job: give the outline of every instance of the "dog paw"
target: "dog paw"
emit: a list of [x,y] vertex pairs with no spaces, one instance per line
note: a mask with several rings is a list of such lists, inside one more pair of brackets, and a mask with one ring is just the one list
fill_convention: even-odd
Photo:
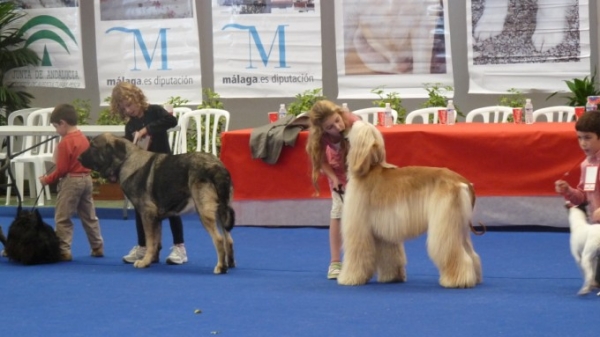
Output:
[[366,284],[368,280],[360,280],[342,276],[342,274],[340,274],[337,279],[337,283],[340,285],[355,286],[362,285]]
[[145,260],[138,260],[134,262],[133,266],[136,268],[145,268],[149,266],[151,264],[143,261]]
[[227,267],[222,266],[218,265],[214,268],[213,274],[226,274],[227,272]]

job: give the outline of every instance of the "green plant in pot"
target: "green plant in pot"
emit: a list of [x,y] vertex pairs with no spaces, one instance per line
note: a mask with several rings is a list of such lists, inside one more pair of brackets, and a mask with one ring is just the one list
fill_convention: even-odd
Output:
[[[525,104],[526,99],[523,93],[519,90],[514,88],[507,89],[507,94],[500,96],[498,104],[502,106],[507,106],[513,108],[523,108]],[[507,122],[513,122],[514,120],[512,113],[507,119]]]
[[317,88],[315,89],[310,89],[296,95],[294,102],[290,103],[287,109],[287,113],[292,115],[297,116],[302,113],[310,111],[313,105],[318,101],[322,100],[327,98],[322,94],[322,88]]
[[406,109],[402,105],[402,100],[398,92],[385,92],[384,86],[379,86],[371,90],[371,93],[375,94],[380,97],[372,102],[375,106],[385,108],[386,103],[390,103],[391,108],[397,111],[398,115],[397,124],[402,124],[405,122],[406,114]]
[[[600,90],[597,89],[596,76],[596,71],[594,71],[594,74],[590,76],[585,76],[583,79],[575,78],[571,80],[564,80],[570,92],[564,97],[566,100],[566,105],[573,106],[585,106],[587,102],[587,96],[600,96]],[[558,92],[554,92],[545,99],[547,100],[560,93]]]
[[91,110],[91,104],[89,99],[80,99],[78,98],[73,100],[71,104],[75,109],[77,113],[78,117],[78,125],[89,125],[90,116]]
[[182,98],[179,96],[170,96],[166,103],[172,105],[174,108],[179,107],[186,105],[189,101],[189,100]]
[[126,121],[121,118],[118,113],[112,113],[110,106],[111,99],[110,95],[103,100],[103,102],[108,104],[107,106],[100,110],[98,120],[97,118],[96,124],[101,125],[125,125]]
[[[448,85],[444,86],[440,83],[424,83],[424,88],[428,94],[428,98],[422,105],[423,108],[434,107],[446,107],[448,103],[449,95],[454,93],[454,88]],[[457,116],[465,117],[464,113],[460,109],[456,102],[453,102]],[[430,122],[434,122],[431,119]]]
[[[0,110],[5,109],[7,112],[6,118],[13,111],[29,107],[33,95],[23,90],[26,88],[16,86],[14,82],[11,82],[11,76],[6,76],[8,72],[14,69],[28,66],[39,65],[40,59],[34,51],[24,46],[25,39],[24,32],[19,27],[15,27],[15,23],[27,14],[18,9],[14,3],[10,1],[0,2]],[[6,121],[5,116],[0,116],[5,120],[0,120],[0,124],[5,125]]]

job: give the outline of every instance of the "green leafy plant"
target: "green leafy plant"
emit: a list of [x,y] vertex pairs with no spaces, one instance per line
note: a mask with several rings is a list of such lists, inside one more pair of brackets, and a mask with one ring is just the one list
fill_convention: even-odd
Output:
[[203,91],[203,101],[198,107],[198,109],[209,108],[222,109],[225,107],[224,106],[220,98],[220,95],[209,88],[204,88]]
[[523,108],[525,104],[526,99],[522,92],[515,88],[511,88],[507,90],[508,94],[502,95],[499,99],[499,105],[504,106],[508,106],[514,108]]
[[124,125],[125,121],[117,114],[111,112],[110,105],[111,97],[109,96],[102,101],[109,104],[109,105],[100,110],[98,120],[97,118],[96,124],[101,125]]
[[[507,90],[508,94],[501,96],[499,100],[499,105],[512,107],[513,108],[523,108],[525,104],[526,99],[522,92],[515,88],[511,88]],[[514,120],[512,113],[511,115],[507,117],[507,122],[513,122]]]
[[322,88],[317,88],[315,89],[310,89],[296,95],[294,102],[290,103],[287,109],[288,114],[296,116],[304,112],[310,111],[313,105],[318,101],[322,100],[327,98],[322,94]]
[[[11,80],[11,76],[6,76],[8,72],[14,69],[39,64],[40,59],[34,51],[24,46],[25,39],[24,32],[19,27],[15,27],[15,23],[27,14],[18,9],[12,1],[0,2],[0,109],[5,109],[9,114],[13,111],[29,107],[33,95],[23,90],[25,88],[16,86]],[[5,119],[3,124],[7,124]]]
[[[110,105],[105,107],[99,112],[99,116],[96,122],[97,125],[124,125],[125,121],[117,114],[112,113],[110,109]],[[99,184],[103,184],[108,182],[106,179],[101,177],[98,172],[92,170],[91,176],[94,181]],[[103,102],[110,104],[111,98],[110,96],[104,99]]]
[[[425,108],[430,107],[446,107],[448,103],[449,93],[454,93],[454,88],[448,85],[444,86],[440,83],[423,83],[424,87],[428,94],[428,99],[421,105]],[[460,109],[456,102],[453,102],[457,116],[465,116],[463,112]]]
[[[564,97],[567,101],[566,105],[573,106],[585,106],[587,102],[587,96],[599,96],[600,92],[597,88],[596,75],[596,71],[594,71],[594,74],[590,76],[586,76],[582,79],[575,78],[571,80],[566,80],[564,81],[571,92],[568,95]],[[554,92],[545,99],[547,100],[560,93],[558,92]]]
[[398,115],[397,124],[403,124],[405,121],[406,113],[406,109],[402,105],[402,100],[398,92],[385,92],[384,86],[380,86],[371,90],[371,93],[378,95],[379,99],[373,101],[372,103],[376,106],[381,107],[385,107],[386,103],[390,103],[391,108],[397,111]]
[[89,99],[82,99],[76,98],[78,99],[73,100],[71,104],[72,104],[76,111],[78,116],[78,125],[89,125],[90,116],[91,108],[91,104]]
[[170,96],[166,103],[169,104],[171,104],[174,108],[184,106],[187,102],[188,104],[189,100],[181,98],[180,96]]

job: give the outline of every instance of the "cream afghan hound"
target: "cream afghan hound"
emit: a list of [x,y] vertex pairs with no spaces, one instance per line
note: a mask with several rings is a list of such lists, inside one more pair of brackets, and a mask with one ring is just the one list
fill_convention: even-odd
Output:
[[415,166],[399,168],[384,161],[386,154],[382,135],[373,125],[357,121],[348,134],[350,147],[347,159],[349,180],[344,197],[342,234],[344,249],[344,260],[341,272],[337,280],[340,285],[361,285],[367,283],[376,271],[379,282],[406,282],[404,241],[428,232],[427,249],[430,257],[440,272],[439,284],[448,288],[468,288],[482,282],[482,274],[480,258],[474,250],[470,236],[472,212],[476,197],[471,183],[462,176],[446,168],[424,167]]

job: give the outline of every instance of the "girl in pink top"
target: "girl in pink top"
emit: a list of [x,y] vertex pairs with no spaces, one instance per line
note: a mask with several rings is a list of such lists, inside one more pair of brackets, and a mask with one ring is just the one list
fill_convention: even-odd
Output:
[[323,100],[314,104],[309,114],[310,127],[306,150],[312,163],[312,181],[318,194],[319,190],[317,181],[320,175],[324,174],[328,180],[332,196],[332,206],[330,218],[329,238],[331,259],[328,271],[328,279],[336,279],[341,269],[341,249],[342,245],[341,230],[341,217],[343,201],[342,197],[346,182],[346,167],[345,162],[348,151],[348,142],[345,137],[352,125],[359,117],[343,109],[332,102]]

